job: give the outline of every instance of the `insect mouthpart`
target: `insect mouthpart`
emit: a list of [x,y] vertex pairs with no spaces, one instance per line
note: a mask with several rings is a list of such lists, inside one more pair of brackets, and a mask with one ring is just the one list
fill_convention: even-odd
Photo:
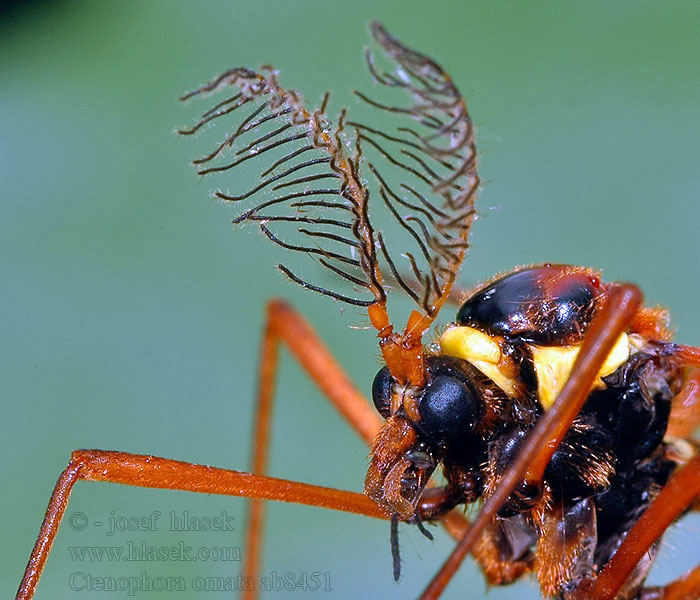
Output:
[[[374,441],[372,448],[371,461],[365,480],[365,493],[391,516],[391,546],[394,569],[394,579],[398,581],[400,574],[400,563],[398,537],[398,521],[401,520],[417,524],[423,534],[431,540],[433,536],[422,526],[417,508],[427,484],[439,461],[427,445],[419,439],[418,432],[409,419],[398,414],[389,416]],[[378,377],[382,383],[382,370]]]
[[398,516],[401,520],[412,521],[415,517],[416,508],[422,492],[438,462],[423,442],[419,440],[419,435],[413,424],[404,416],[394,415],[389,417],[375,439],[372,448],[371,461],[365,480],[365,493],[389,514]]
[[485,392],[478,383],[485,377],[465,361],[451,357],[430,356],[426,358],[426,377],[424,386],[418,387],[399,383],[392,375],[388,367],[382,368],[375,377],[372,387],[373,402],[377,410],[386,420],[373,444],[370,464],[365,481],[365,493],[392,516],[391,543],[395,579],[400,576],[400,565],[398,535],[398,520],[414,523],[425,536],[432,539],[432,535],[422,526],[422,519],[432,519],[473,494],[478,484],[469,468],[452,467],[451,483],[446,488],[434,489],[437,495],[425,494],[427,484],[437,466],[445,460],[454,463],[455,453],[469,455],[465,462],[469,464],[482,462],[476,441],[479,437],[477,430],[483,421]]
[[375,407],[386,421],[373,443],[371,461],[365,481],[365,493],[392,515],[398,515],[402,521],[415,521],[417,505],[432,473],[445,457],[460,452],[475,455],[466,462],[480,461],[479,452],[471,452],[479,435],[486,411],[484,403],[487,395],[480,382],[486,378],[465,361],[450,357],[428,357],[426,361],[427,371],[426,385],[421,389],[399,384],[386,366],[375,375],[372,387],[372,396]]

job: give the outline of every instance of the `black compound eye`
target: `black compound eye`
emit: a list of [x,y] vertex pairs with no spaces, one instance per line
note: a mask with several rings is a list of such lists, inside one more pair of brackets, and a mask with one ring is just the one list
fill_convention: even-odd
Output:
[[455,377],[444,375],[437,375],[430,381],[421,398],[419,406],[421,421],[417,425],[430,440],[437,443],[445,442],[456,437],[470,432],[474,425],[476,409],[476,398],[465,382]]
[[394,381],[391,375],[389,368],[385,366],[378,372],[373,381],[372,386],[372,398],[376,409],[384,418],[388,418],[390,415],[391,390]]

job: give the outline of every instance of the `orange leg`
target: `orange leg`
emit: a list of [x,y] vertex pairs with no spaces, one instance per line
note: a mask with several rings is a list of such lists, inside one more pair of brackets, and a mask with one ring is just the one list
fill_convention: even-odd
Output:
[[112,451],[90,450],[78,450],[73,453],[66,469],[61,475],[53,491],[39,534],[17,593],[16,600],[28,600],[32,597],[68,504],[71,491],[77,480],[102,481],[151,488],[158,488],[289,502],[333,509],[378,518],[387,518],[371,500],[362,494],[241,472],[188,463],[157,457]]
[[523,481],[535,484],[540,481],[545,468],[589,394],[595,378],[607,356],[619,337],[633,320],[642,301],[642,293],[633,285],[623,285],[613,289],[607,302],[590,327],[570,376],[552,408],[541,418],[523,446],[513,464],[503,478],[494,494],[487,499],[477,517],[442,567],[421,596],[422,600],[433,600],[438,598],[484,530],[513,492]]
[[683,345],[676,345],[676,349],[673,356],[677,357],[684,364],[690,367],[696,367],[700,368],[700,348]]
[[[582,585],[579,594],[581,599],[600,600],[612,600],[647,551],[663,533],[693,502],[700,494],[700,456],[696,456],[672,476],[659,494],[630,530],[615,554],[595,579]],[[700,588],[700,572],[696,569],[685,577],[669,585],[664,591],[668,593],[660,598],[689,599],[697,599]]]
[[[252,459],[252,472],[261,475],[266,474],[279,343],[284,343],[311,378],[340,413],[369,446],[381,425],[381,418],[352,383],[326,347],[303,317],[285,302],[273,299],[267,304],[266,320],[261,349],[258,393],[254,431]],[[264,500],[254,499],[250,502],[246,541],[246,548],[242,575],[252,581],[258,580],[264,523]],[[246,591],[244,597],[251,600],[257,596],[256,591]]]
[[693,368],[688,371],[685,377],[681,391],[673,400],[667,433],[675,437],[686,438],[690,437],[700,423],[700,368]]
[[695,600],[700,597],[700,565],[687,573],[677,580],[660,589],[650,590],[642,596],[643,600]]

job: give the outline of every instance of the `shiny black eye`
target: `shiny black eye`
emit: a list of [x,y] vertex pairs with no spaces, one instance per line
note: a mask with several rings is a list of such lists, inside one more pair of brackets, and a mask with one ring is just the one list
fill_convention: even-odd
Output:
[[476,414],[476,399],[466,383],[457,378],[446,375],[436,375],[429,383],[420,400],[419,409],[422,420],[417,425],[424,434],[432,441],[436,443],[446,442],[456,437],[470,432],[473,428]]
[[372,396],[373,402],[377,410],[384,418],[388,418],[390,414],[391,388],[394,380],[391,375],[389,368],[385,366],[378,372],[373,381],[372,386]]

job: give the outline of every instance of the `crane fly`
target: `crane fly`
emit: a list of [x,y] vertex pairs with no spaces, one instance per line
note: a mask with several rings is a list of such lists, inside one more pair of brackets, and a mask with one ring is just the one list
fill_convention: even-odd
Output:
[[[252,583],[259,577],[265,500],[279,500],[355,513],[388,521],[395,579],[400,576],[398,523],[409,523],[430,538],[426,523],[441,523],[458,543],[420,597],[437,599],[467,554],[472,553],[489,584],[504,585],[532,573],[544,596],[565,599],[700,598],[700,568],[663,588],[647,588],[644,583],[666,527],[696,505],[700,490],[700,460],[691,433],[700,420],[700,349],[672,343],[665,309],[643,307],[640,289],[628,283],[604,283],[595,269],[548,263],[521,267],[495,277],[467,294],[459,294],[454,284],[467,250],[479,183],[473,125],[458,87],[434,60],[402,44],[376,22],[370,32],[383,54],[366,53],[376,95],[355,92],[370,114],[384,114],[389,125],[354,119],[344,108],[333,121],[328,117],[329,95],[314,111],[297,92],[283,87],[273,67],[230,69],[182,99],[223,94],[184,135],[192,135],[211,123],[227,122],[230,131],[194,163],[201,175],[237,173],[243,164],[258,171],[256,183],[230,178],[237,189],[216,192],[217,198],[242,208],[234,224],[253,224],[275,245],[313,259],[305,274],[282,263],[278,268],[293,282],[336,301],[364,309],[377,336],[383,362],[371,385],[372,408],[300,314],[279,299],[269,302],[260,360],[260,375],[251,473],[214,468],[157,457],[98,450],[76,450],[56,486],[16,598],[32,598],[75,482],[79,479],[247,497],[250,505],[243,576]],[[371,447],[363,494],[268,477],[266,473],[278,346],[286,346],[349,424]],[[393,289],[416,304],[404,323],[391,320],[388,300]],[[459,298],[456,318],[432,339],[429,333],[443,307]],[[465,518],[463,507],[478,504],[481,508],[472,523]],[[442,471],[443,484],[433,483],[433,474]],[[245,596],[257,596],[252,584]]]

